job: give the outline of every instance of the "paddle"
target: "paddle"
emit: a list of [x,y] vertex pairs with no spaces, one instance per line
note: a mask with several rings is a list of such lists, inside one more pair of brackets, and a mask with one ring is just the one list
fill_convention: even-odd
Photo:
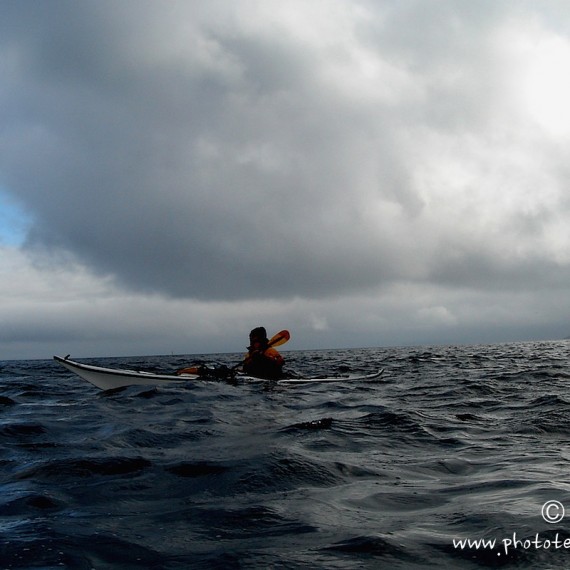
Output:
[[290,340],[290,333],[286,330],[282,330],[271,338],[268,343],[268,347],[280,346],[284,344]]
[[[288,330],[282,330],[273,336],[268,342],[268,348],[271,347],[280,346],[288,342],[290,338],[290,334]],[[176,375],[187,374],[200,374],[200,367],[190,367],[188,368],[183,368],[176,371]],[[238,368],[243,365],[246,359],[245,359],[239,363],[229,370],[234,371]]]

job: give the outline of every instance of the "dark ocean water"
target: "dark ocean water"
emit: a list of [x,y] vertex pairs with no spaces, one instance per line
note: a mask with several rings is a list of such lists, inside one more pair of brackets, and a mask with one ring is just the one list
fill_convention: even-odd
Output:
[[[120,391],[101,392],[52,361],[0,361],[0,568],[79,569],[280,569],[561,568],[570,567],[570,342],[541,342],[498,345],[285,352],[288,362],[298,371],[322,375],[340,371],[369,372],[385,366],[384,382],[372,384],[338,384],[273,387],[269,384],[241,385],[207,382],[157,388],[130,387]],[[94,359],[89,362],[107,366],[173,370],[197,358],[171,357]],[[201,356],[211,363],[236,363],[240,355]],[[462,548],[458,540],[489,540]],[[555,520],[565,506],[569,513],[560,520]]]

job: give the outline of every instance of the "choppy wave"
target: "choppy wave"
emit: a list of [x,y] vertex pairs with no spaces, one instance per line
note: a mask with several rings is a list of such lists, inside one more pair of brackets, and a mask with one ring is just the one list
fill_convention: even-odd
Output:
[[[0,568],[142,569],[289,568],[543,568],[565,567],[570,564],[570,537],[566,516],[557,522],[543,517],[543,506],[550,500],[570,508],[568,476],[570,431],[568,341],[459,347],[437,347],[285,352],[291,368],[316,375],[342,372],[369,373],[381,366],[386,369],[383,383],[279,386],[261,383],[242,385],[209,382],[161,387],[132,387],[102,393],[51,361],[0,362]],[[102,365],[170,371],[193,360],[232,364],[237,355],[202,355],[92,360]]]

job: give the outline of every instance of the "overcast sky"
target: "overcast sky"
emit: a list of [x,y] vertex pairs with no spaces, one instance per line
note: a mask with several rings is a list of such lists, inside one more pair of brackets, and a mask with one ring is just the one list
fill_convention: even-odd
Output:
[[291,331],[290,349],[491,342],[559,338],[570,336],[570,15],[567,0],[343,0],[108,0],[0,0],[0,359],[48,357],[70,353],[76,357],[243,351],[250,328],[265,324],[270,335],[285,327]]

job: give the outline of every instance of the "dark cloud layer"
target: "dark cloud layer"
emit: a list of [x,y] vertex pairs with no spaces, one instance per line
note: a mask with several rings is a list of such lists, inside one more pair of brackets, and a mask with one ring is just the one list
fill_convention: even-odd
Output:
[[[351,171],[358,149],[359,128],[330,95],[312,77],[316,63],[288,38],[276,42],[262,34],[256,36],[218,24],[219,29],[190,29],[187,46],[180,46],[181,53],[171,54],[160,42],[168,40],[168,33],[184,34],[184,19],[192,23],[192,11],[180,3],[162,29],[166,37],[148,36],[136,25],[153,24],[138,13],[157,9],[143,3],[130,19],[112,3],[56,3],[48,13],[15,14],[36,23],[7,42],[14,56],[5,102],[10,116],[8,132],[11,136],[2,168],[8,186],[24,199],[38,220],[29,242],[67,248],[103,271],[112,271],[132,287],[191,297],[233,298],[253,296],[314,295],[377,283],[387,271],[382,247],[377,249],[358,218],[363,196],[352,186]],[[3,23],[14,30],[12,17]]]

